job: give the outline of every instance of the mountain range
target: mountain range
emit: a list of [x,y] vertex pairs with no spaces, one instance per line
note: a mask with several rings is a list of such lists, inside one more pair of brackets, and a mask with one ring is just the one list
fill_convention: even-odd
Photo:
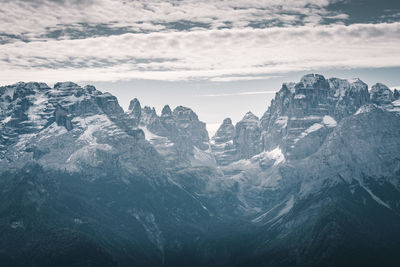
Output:
[[91,85],[83,87],[71,82],[56,83],[52,88],[44,83],[19,83],[0,88],[0,262],[6,266],[400,266],[400,93],[380,83],[370,87],[359,79],[326,78],[317,74],[307,74],[297,83],[284,83],[261,118],[249,112],[234,126],[230,118],[225,118],[213,137],[209,137],[206,126],[190,108],[179,106],[172,110],[167,104],[159,114],[152,107],[142,107],[138,99],[131,100],[128,110],[124,112],[115,96],[101,92]]

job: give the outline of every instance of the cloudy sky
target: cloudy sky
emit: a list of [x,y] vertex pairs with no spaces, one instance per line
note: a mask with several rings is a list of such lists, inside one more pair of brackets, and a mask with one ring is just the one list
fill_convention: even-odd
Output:
[[270,100],[283,82],[299,80],[302,75],[312,72],[320,73],[328,77],[337,76],[347,78],[358,77],[370,85],[379,81],[391,87],[400,86],[400,0],[172,0],[168,1],[146,0],[0,0],[0,84],[9,84],[20,81],[42,81],[52,84],[58,81],[73,81],[83,85],[90,83],[119,97],[120,103],[126,108],[130,99],[136,97],[145,105],[155,106],[159,111],[165,103],[173,107],[180,104],[193,108],[202,120],[208,122],[211,132],[227,115],[237,122],[249,109],[260,117],[266,109]]

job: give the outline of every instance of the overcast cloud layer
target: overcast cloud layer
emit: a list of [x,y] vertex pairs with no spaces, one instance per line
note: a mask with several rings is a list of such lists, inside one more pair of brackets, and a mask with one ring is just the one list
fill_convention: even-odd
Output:
[[0,83],[7,84],[22,80],[38,80],[52,83],[60,80],[87,81],[110,81],[144,79],[175,81],[182,80],[206,80],[221,82],[257,79],[267,79],[283,73],[313,69],[399,67],[400,63],[400,10],[383,8],[377,16],[378,20],[354,23],[353,11],[339,8],[353,1],[303,0],[245,0],[199,1],[189,0],[173,1],[141,0],[137,1],[101,0],[47,0],[13,0],[0,0]]

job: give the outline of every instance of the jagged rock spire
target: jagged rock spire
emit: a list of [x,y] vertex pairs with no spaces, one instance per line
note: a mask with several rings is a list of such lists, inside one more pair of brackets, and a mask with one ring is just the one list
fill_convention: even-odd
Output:
[[260,152],[259,140],[260,138],[260,123],[259,118],[249,111],[246,114],[241,121],[238,122],[235,127],[235,136],[233,140],[235,145],[240,153],[241,157],[245,158],[249,158],[254,155]]
[[130,101],[129,107],[128,109],[130,114],[133,115],[139,122],[141,115],[141,105],[138,99],[136,98],[134,98],[134,99]]
[[223,122],[215,134],[213,138],[213,140],[217,143],[226,142],[233,139],[235,132],[235,128],[232,123],[232,120],[229,118],[225,118],[223,121]]
[[165,105],[162,110],[162,112],[161,116],[171,116],[172,114],[172,113],[171,109],[169,105]]

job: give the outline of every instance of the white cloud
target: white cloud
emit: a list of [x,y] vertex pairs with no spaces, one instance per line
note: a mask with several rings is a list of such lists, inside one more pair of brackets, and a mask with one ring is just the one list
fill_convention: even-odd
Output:
[[12,1],[2,1],[0,8],[0,17],[1,33],[21,36],[26,39],[45,39],[48,33],[58,30],[67,37],[81,31],[81,38],[90,33],[85,27],[93,26],[92,30],[102,35],[97,26],[113,29],[122,27],[132,31],[154,31],[169,30],[164,24],[180,21],[209,24],[212,29],[229,24],[232,28],[244,27],[251,23],[263,22],[267,19],[270,23],[277,22],[292,25],[299,23],[317,23],[325,17],[336,18],[340,20],[346,19],[344,14],[326,11],[326,7],[330,1],[326,0],[223,0],[216,1],[212,0],[172,0],[168,1],[152,0],[137,0],[133,1],[125,0],[102,0],[74,1],[69,0],[59,1],[39,0],[33,1],[16,0]]
[[277,92],[275,91],[255,91],[251,92],[242,92],[230,93],[216,94],[212,94],[200,95],[198,96],[211,97],[218,97],[233,96],[250,95],[254,95],[271,94],[273,95]]
[[210,79],[210,81],[217,82],[228,82],[239,81],[258,80],[264,80],[280,77],[278,76],[227,76],[225,77],[214,77]]
[[108,81],[137,79],[176,80],[199,79],[209,79],[219,81],[250,76],[254,77],[269,76],[287,72],[329,68],[388,67],[400,66],[400,51],[398,47],[400,40],[400,23],[384,23],[380,24],[367,24],[316,26],[258,29],[247,28],[182,32],[167,32],[143,34],[128,34],[73,40],[57,40],[7,43],[0,47],[0,82],[6,84],[22,80],[37,80],[52,82],[67,79],[77,81]]

